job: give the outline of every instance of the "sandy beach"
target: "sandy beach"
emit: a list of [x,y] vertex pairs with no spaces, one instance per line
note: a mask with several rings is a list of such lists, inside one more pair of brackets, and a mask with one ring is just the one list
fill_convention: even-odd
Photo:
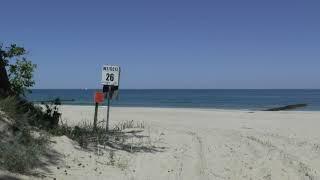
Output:
[[138,1],[79,1],[75,0],[35,1],[8,1],[1,1],[0,56],[0,180],[320,180],[320,22],[320,1],[155,1],[142,0]]
[[[130,144],[128,149],[122,150],[116,147],[100,146],[94,151],[81,149],[78,144],[64,136],[52,138],[52,146],[55,152],[59,155],[55,162],[39,169],[44,174],[43,179],[120,179],[141,180],[168,179],[172,180],[219,179],[251,179],[255,180],[262,179],[290,180],[311,179],[319,179],[320,169],[320,139],[319,122],[320,112],[303,111],[273,112],[234,110],[194,109],[160,108],[135,108],[111,107],[110,128],[121,122],[128,120],[144,124],[143,131],[127,132],[134,135],[125,140]],[[92,119],[94,110],[94,106],[62,106],[63,121],[71,125],[77,125]],[[102,106],[99,110],[99,120],[102,121],[106,116],[106,108]]]

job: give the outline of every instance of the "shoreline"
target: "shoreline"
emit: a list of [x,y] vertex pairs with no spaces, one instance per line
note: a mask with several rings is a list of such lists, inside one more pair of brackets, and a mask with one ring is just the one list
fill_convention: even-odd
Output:
[[[199,107],[157,107],[133,106],[113,106],[111,103],[111,108],[119,108],[138,109],[154,109],[175,110],[173,109],[180,110],[194,110],[213,111],[228,111],[253,112],[320,112],[320,108],[319,110],[299,110],[299,108],[294,110],[290,110],[272,111],[266,111],[254,109],[243,109],[225,108],[215,108],[207,107],[209,108]],[[61,107],[65,106],[66,107],[71,106],[80,107],[93,107],[94,109],[95,105],[94,104],[90,105],[85,104],[81,105],[77,104],[62,104]],[[102,108],[107,108],[107,105],[99,105],[99,108],[104,107]],[[40,105],[42,104],[38,104],[36,105]]]
[[[218,90],[214,89],[202,90],[201,89],[193,90],[188,89],[166,90],[152,89],[154,90],[124,90],[119,92],[119,100],[111,100],[112,107],[118,107],[167,108],[186,108],[209,109],[221,109],[240,110],[257,111],[277,107],[285,106],[293,104],[305,104],[309,105],[300,109],[294,109],[298,111],[320,111],[320,90],[286,89],[282,90],[274,89],[263,89],[259,90],[253,89],[246,89],[240,90],[236,89]],[[79,105],[81,106],[94,105],[94,101],[93,96],[96,90],[91,90],[83,91],[78,89],[64,90],[65,89],[57,90],[49,89],[45,90],[37,90],[26,97],[31,101],[50,100],[58,97],[63,100],[68,100],[62,103],[66,105]],[[107,105],[106,101],[103,105]]]

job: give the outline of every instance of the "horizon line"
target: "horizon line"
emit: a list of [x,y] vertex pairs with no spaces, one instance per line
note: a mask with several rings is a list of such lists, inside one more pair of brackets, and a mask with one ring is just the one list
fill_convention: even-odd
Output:
[[[320,88],[140,88],[142,89],[136,88],[124,88],[119,90],[320,90]],[[32,88],[29,90],[96,90],[101,89],[103,88]]]

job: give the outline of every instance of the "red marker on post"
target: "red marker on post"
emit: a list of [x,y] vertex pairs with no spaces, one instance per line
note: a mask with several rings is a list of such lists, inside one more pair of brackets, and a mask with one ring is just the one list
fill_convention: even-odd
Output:
[[95,103],[103,103],[104,101],[104,93],[102,92],[96,92],[95,95]]

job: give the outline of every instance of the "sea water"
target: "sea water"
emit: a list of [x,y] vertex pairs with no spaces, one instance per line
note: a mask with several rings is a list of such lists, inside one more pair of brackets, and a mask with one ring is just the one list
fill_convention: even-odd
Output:
[[[308,104],[308,106],[297,110],[311,110],[316,111],[320,110],[320,90],[302,90],[284,89],[278,90],[264,89],[242,89],[238,90],[212,89],[199,89],[195,90],[189,89],[171,89],[166,90],[162,89],[134,90],[125,89],[119,91],[119,99],[111,102],[112,106],[135,107],[162,107],[185,108],[206,108],[229,109],[264,110],[263,109],[293,104],[304,103]],[[100,90],[90,89],[86,90],[80,89],[34,89],[31,94],[27,94],[27,98],[32,101],[37,102],[49,100],[56,98],[68,101],[63,101],[63,104],[84,105],[94,105],[94,93]]]

